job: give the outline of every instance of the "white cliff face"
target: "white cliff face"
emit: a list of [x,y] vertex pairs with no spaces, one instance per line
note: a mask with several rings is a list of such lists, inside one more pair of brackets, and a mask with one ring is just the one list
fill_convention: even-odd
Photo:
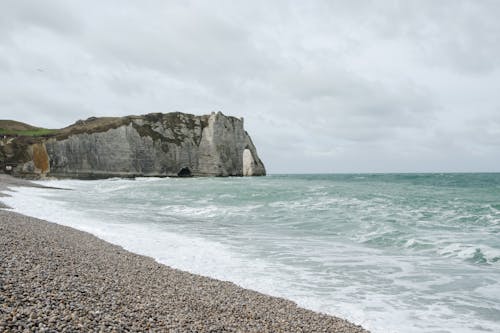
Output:
[[200,155],[199,158],[199,173],[207,175],[225,176],[238,175],[243,175],[243,152],[247,147],[248,143],[247,138],[248,134],[244,130],[242,120],[232,117],[227,117],[220,113],[212,113],[208,118],[208,124],[203,130],[202,136],[199,148]]
[[60,177],[95,178],[121,176],[221,176],[265,175],[265,169],[249,136],[243,128],[243,120],[225,116],[220,112],[205,116],[196,116],[179,113],[146,115],[138,117],[128,117],[121,126],[96,132],[71,134],[66,137],[49,139],[45,144],[50,161],[50,175]]

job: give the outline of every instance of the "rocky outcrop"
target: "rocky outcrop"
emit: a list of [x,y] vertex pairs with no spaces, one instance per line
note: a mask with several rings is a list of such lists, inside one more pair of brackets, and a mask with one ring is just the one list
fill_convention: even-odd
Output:
[[244,127],[243,119],[226,116],[219,112],[210,115],[198,116],[176,112],[165,114],[150,114],[142,116],[131,116],[119,118],[90,118],[85,121],[80,121],[50,137],[28,146],[28,159],[17,165],[15,170],[18,174],[29,173],[59,177],[82,178],[129,177],[140,176],[254,176],[265,175],[265,168],[258,156],[256,149]]

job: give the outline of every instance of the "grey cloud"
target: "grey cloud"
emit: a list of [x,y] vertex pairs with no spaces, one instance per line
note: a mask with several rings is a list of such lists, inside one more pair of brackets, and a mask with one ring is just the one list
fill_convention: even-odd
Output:
[[[414,2],[402,1],[397,2],[385,9],[385,15],[379,15],[373,26],[377,26],[379,32],[385,33],[388,38],[398,38],[404,41],[412,41],[416,57],[420,57],[431,65],[458,70],[466,74],[488,72],[499,66],[500,62],[498,55],[500,51],[500,26],[496,15],[500,10],[500,3],[493,1],[418,1]],[[391,20],[385,20],[384,17],[391,17]]]
[[240,26],[209,14],[201,8],[192,7],[181,5],[174,5],[172,10],[166,10],[163,5],[159,5],[161,10],[148,12],[142,14],[150,17],[142,17],[133,12],[115,16],[109,21],[103,22],[106,26],[96,25],[86,42],[89,49],[99,57],[104,56],[111,62],[119,62],[134,66],[156,70],[169,75],[179,75],[197,80],[210,78],[215,79],[229,75],[244,75],[250,77],[265,63],[260,60],[260,56],[250,43],[248,33]]
[[67,1],[57,0],[40,1],[18,0],[3,0],[1,5],[0,18],[0,38],[2,35],[7,36],[19,30],[34,28],[41,28],[50,30],[58,34],[72,34],[81,32],[83,28],[81,21],[73,13],[69,6]]
[[[7,72],[11,70],[11,65],[9,61],[6,57],[2,55],[2,52],[0,52],[0,72]],[[0,47],[0,51],[4,51],[1,49]]]
[[242,116],[270,172],[393,171],[435,170],[456,167],[457,161],[475,158],[476,162],[462,163],[469,170],[491,168],[498,145],[499,111],[494,87],[500,85],[498,70],[500,25],[496,17],[500,6],[494,1],[405,1],[375,2],[371,1],[251,2],[218,1],[216,6],[210,2],[184,1],[83,1],[8,1],[0,3],[0,82],[4,88],[0,93],[0,118],[14,118],[41,126],[60,127],[93,115],[114,116],[152,112],[180,111],[198,113],[220,110],[227,114]]
[[[483,74],[500,66],[500,27],[498,23],[497,13],[500,12],[500,2],[491,0],[481,1],[457,0],[434,1],[430,0],[416,1],[399,1],[381,2],[365,0],[347,2],[343,1],[321,1],[321,9],[335,19],[326,22],[319,17],[318,21],[322,23],[320,31],[344,35],[344,41],[350,41],[350,48],[356,52],[363,52],[365,47],[373,42],[382,42],[379,47],[384,47],[383,42],[393,41],[399,45],[411,48],[413,57],[429,66],[447,68],[452,71],[459,71],[465,74]],[[305,13],[316,15],[317,2],[304,5],[313,8]]]
[[[500,150],[500,108],[497,108],[495,115],[489,118],[485,123],[484,119],[477,117],[469,122],[466,128],[456,130],[457,133],[453,137],[461,138],[461,140],[456,140],[472,151],[482,150],[491,152],[497,154]],[[471,137],[475,139],[472,141],[466,140]]]
[[[298,104],[296,113],[306,119],[303,126],[318,134],[323,133],[329,135],[334,139],[348,139],[358,141],[378,140],[390,136],[392,131],[402,128],[423,127],[433,120],[433,114],[438,108],[432,93],[410,82],[400,82],[395,87],[381,81],[373,82],[357,77],[353,74],[340,71],[333,72],[317,70],[304,76],[298,75],[293,79],[286,79],[287,85],[282,85],[290,93],[288,98]],[[301,114],[299,110],[308,110]]]

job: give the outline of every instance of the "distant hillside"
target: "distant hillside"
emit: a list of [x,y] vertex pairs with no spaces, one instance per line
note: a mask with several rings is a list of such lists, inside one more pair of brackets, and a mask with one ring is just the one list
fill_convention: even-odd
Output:
[[0,135],[6,135],[29,136],[40,136],[54,134],[59,130],[48,129],[36,127],[28,124],[12,120],[0,120]]

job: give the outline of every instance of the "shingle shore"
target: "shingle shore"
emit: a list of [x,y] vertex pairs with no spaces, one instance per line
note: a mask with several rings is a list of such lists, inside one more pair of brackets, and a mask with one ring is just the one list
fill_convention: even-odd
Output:
[[[105,242],[86,232],[29,217],[5,210],[0,210],[0,332],[121,332],[125,331],[144,332],[341,332],[349,333],[369,332],[360,327],[338,318],[299,308],[291,301],[265,295],[239,287],[234,284],[200,276],[177,270],[158,263],[151,258],[131,253],[118,246]],[[30,184],[24,181],[0,175],[0,192],[8,185],[19,186]]]

